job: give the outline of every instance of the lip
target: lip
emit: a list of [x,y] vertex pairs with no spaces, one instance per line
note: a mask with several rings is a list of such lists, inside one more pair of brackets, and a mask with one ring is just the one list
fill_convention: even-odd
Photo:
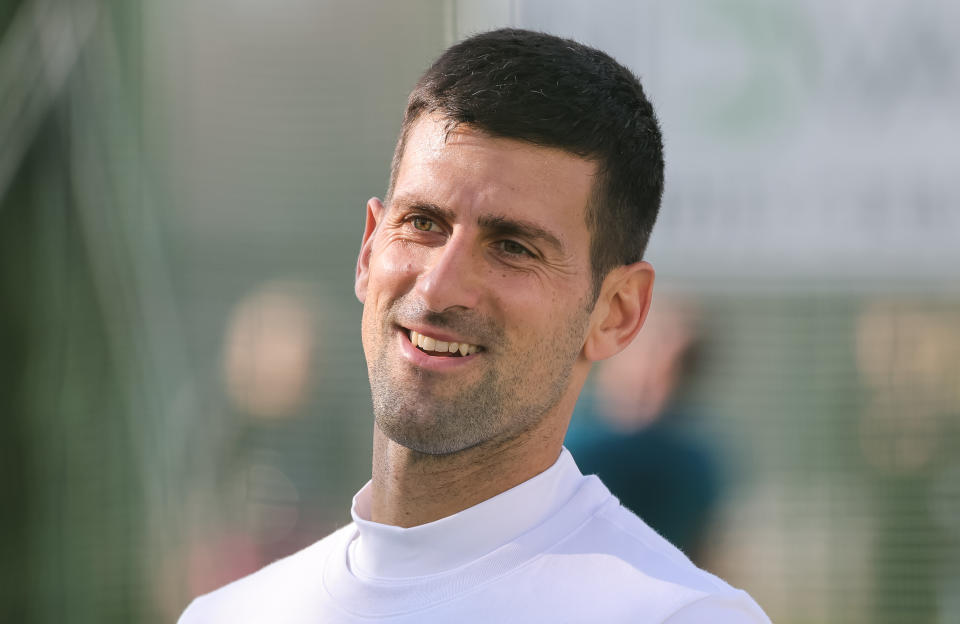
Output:
[[[396,333],[400,346],[401,352],[404,358],[416,367],[436,371],[445,371],[457,369],[471,364],[484,352],[480,351],[470,355],[457,357],[431,356],[414,346],[409,339],[409,329],[398,327]],[[441,340],[456,341],[450,334],[445,335],[441,332],[436,332],[426,334]]]
[[443,330],[425,326],[417,326],[412,325],[408,326],[398,326],[401,332],[405,332],[409,338],[409,331],[412,330],[440,341],[448,342],[466,342],[469,344],[476,344],[468,340],[464,341],[462,337],[445,332]]

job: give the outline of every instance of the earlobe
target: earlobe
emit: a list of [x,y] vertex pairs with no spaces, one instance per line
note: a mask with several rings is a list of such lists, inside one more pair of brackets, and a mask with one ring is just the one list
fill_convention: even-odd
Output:
[[655,274],[652,266],[644,261],[614,269],[605,279],[596,305],[592,314],[591,323],[583,350],[584,357],[592,362],[608,358],[620,352],[630,344],[642,327],[650,305]]
[[379,198],[374,197],[368,200],[366,207],[366,217],[364,231],[356,268],[355,285],[355,292],[358,299],[361,303],[365,302],[369,273],[369,267],[372,244],[377,227],[381,220],[384,212],[384,206]]

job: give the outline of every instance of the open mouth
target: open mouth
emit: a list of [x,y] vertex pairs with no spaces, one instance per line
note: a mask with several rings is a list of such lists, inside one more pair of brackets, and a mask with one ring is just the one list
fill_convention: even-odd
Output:
[[413,330],[406,330],[411,343],[426,354],[439,357],[466,357],[483,350],[483,347],[473,344],[461,342],[443,341],[420,333]]

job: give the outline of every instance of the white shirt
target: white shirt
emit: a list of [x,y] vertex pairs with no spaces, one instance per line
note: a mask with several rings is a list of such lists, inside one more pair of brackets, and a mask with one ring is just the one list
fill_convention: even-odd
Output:
[[200,622],[325,622],[337,623],[514,622],[590,622],[752,624],[770,621],[746,593],[697,568],[681,553],[620,504],[596,476],[583,477],[566,448],[551,468],[523,483],[477,505],[437,521],[407,529],[369,521],[370,483],[353,498],[352,523],[314,544],[251,575],[194,601],[180,619],[181,624]]

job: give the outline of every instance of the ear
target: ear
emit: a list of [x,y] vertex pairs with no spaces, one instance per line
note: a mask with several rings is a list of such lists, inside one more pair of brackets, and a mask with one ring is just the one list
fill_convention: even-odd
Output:
[[607,275],[602,285],[600,294],[591,316],[590,327],[583,348],[583,356],[592,362],[608,358],[618,353],[628,346],[643,326],[652,298],[652,291],[655,275],[653,267],[644,260],[636,263],[616,268]]
[[365,302],[369,273],[369,264],[374,234],[384,214],[384,206],[379,198],[374,197],[368,200],[366,207],[366,219],[362,241],[356,269],[355,286],[355,292],[358,299],[361,303]]

